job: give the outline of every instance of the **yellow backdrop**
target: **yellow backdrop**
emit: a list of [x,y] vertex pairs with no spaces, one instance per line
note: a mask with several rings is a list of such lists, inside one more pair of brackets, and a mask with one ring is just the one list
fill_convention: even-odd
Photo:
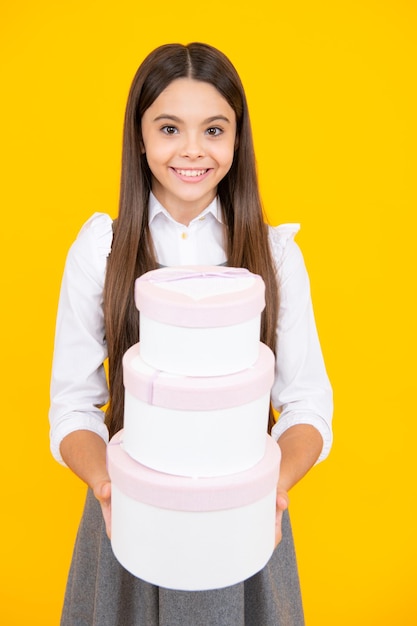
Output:
[[49,456],[47,419],[50,367],[58,290],[66,252],[82,223],[95,211],[117,213],[122,120],[128,87],[138,64],[151,49],[164,42],[201,40],[219,47],[234,61],[246,86],[252,116],[264,205],[271,222],[301,222],[299,240],[309,269],[319,331],[335,393],[335,444],[331,456],[292,491],[291,507],[308,626],[393,625],[410,626],[417,623],[415,592],[415,445],[417,433],[414,402],[416,346],[414,297],[416,186],[416,5],[409,0],[314,0],[200,3],[77,0],[1,2],[1,6],[1,135],[1,330],[3,446],[0,458],[2,480],[0,622],[6,626],[57,626],[69,561],[84,496],[84,486]]

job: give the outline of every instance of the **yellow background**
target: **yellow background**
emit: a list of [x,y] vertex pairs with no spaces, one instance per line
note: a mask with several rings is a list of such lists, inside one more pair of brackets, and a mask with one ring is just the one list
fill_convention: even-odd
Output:
[[272,222],[301,222],[299,238],[309,270],[320,338],[335,391],[335,443],[332,455],[292,491],[291,507],[308,626],[392,625],[409,626],[417,624],[415,511],[416,407],[415,261],[416,163],[416,5],[410,0],[320,0],[192,3],[77,0],[2,1],[1,8],[1,247],[1,391],[2,395],[0,623],[6,626],[57,626],[70,556],[84,496],[84,486],[49,456],[47,419],[50,367],[58,290],[66,252],[83,222],[95,211],[117,213],[122,120],[128,87],[138,64],[151,49],[164,42],[201,40],[219,47],[233,60],[244,81],[251,110],[265,208]]

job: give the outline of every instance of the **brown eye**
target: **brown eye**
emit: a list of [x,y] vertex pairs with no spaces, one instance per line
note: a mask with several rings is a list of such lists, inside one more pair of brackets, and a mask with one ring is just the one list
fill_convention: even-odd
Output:
[[207,129],[206,133],[210,136],[216,136],[220,135],[223,131],[218,127],[211,127]]

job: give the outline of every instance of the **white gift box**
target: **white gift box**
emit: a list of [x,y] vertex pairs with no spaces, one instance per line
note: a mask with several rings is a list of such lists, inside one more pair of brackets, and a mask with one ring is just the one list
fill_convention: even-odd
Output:
[[236,372],[251,366],[258,358],[261,313],[265,306],[265,287],[262,278],[243,268],[208,266],[190,266],[192,267],[163,268],[147,272],[135,281],[135,303],[140,312],[140,326],[141,358],[155,369],[183,375],[202,376],[217,376]]
[[112,483],[112,518],[111,541],[115,556],[124,567],[134,575],[158,586],[181,590],[201,590],[225,587],[242,581],[256,573],[266,565],[274,549],[276,488],[279,474],[280,450],[276,442],[267,434],[264,457],[250,469],[233,475],[211,478],[195,478],[175,476],[152,470],[133,460],[123,449],[123,431],[119,431],[108,445],[108,468]]
[[174,375],[151,368],[141,359],[142,347],[142,341],[129,349],[124,356],[123,369],[125,392],[124,425],[124,448],[132,458],[147,466],[162,472],[194,477],[227,475],[243,471],[260,462],[265,450],[265,435],[267,431],[271,388],[274,380],[274,355],[266,345],[260,343],[257,361],[249,368],[231,375],[207,377],[195,377]]

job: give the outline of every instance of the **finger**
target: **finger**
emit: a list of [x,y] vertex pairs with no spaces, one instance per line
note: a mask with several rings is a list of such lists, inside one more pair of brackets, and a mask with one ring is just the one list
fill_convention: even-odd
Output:
[[282,511],[286,510],[288,508],[288,504],[289,504],[288,498],[283,495],[279,494],[277,494],[276,504],[277,508],[277,510]]
[[104,483],[103,484],[101,488],[101,498],[104,500],[108,500],[108,502],[111,498],[111,483],[108,481]]
[[287,509],[289,504],[289,499],[288,492],[282,488],[278,488],[277,490],[276,497],[276,504],[277,510],[282,510],[282,511]]
[[94,490],[94,495],[102,504],[110,502],[111,496],[111,485],[110,481],[104,481],[96,486]]
[[282,538],[282,525],[281,527],[282,522],[282,518],[283,512],[281,511],[277,511],[276,519],[275,524],[275,547],[279,544]]

